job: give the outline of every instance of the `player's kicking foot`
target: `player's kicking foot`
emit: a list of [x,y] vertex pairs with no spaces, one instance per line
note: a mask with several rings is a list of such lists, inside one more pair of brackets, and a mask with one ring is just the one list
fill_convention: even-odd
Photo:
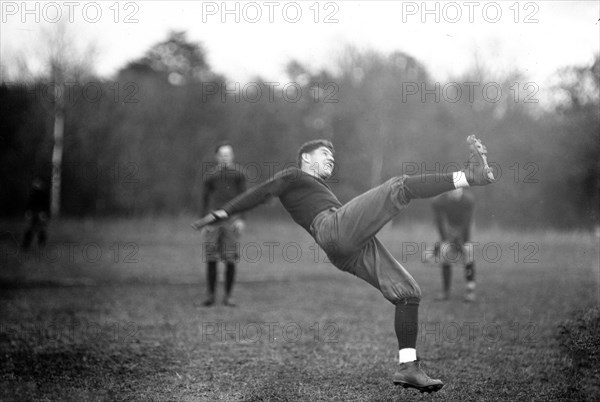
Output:
[[493,171],[489,166],[487,160],[487,148],[473,135],[467,136],[467,143],[469,144],[470,156],[466,169],[462,170],[465,172],[468,183],[475,186],[486,185],[495,181]]
[[420,361],[416,359],[416,361],[399,364],[399,369],[395,374],[393,379],[394,385],[399,385],[405,388],[413,388],[418,390],[422,393],[425,392],[429,393],[439,391],[443,386],[442,380],[436,379],[431,379],[420,367]]

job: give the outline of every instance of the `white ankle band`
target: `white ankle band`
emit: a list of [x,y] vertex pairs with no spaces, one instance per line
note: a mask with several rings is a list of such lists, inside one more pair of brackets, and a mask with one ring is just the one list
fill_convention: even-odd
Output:
[[414,348],[404,348],[399,350],[399,361],[400,363],[404,363],[414,361],[417,359],[416,353],[416,349]]
[[458,188],[469,187],[469,184],[467,180],[466,175],[463,171],[456,171],[458,172],[453,172],[453,181],[455,188]]

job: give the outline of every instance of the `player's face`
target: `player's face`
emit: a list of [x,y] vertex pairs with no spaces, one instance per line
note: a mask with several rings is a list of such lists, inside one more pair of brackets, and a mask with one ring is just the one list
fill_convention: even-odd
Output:
[[233,151],[232,147],[227,145],[228,146],[224,146],[220,147],[216,154],[216,159],[219,164],[227,166],[232,164],[234,158]]
[[335,160],[332,153],[330,149],[326,147],[320,147],[313,151],[309,154],[310,158],[309,168],[315,172],[319,177],[326,178],[330,177],[333,173]]

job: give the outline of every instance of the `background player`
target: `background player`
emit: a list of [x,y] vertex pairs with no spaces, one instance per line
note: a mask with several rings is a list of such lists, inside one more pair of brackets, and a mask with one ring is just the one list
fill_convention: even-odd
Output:
[[[235,305],[231,297],[235,277],[236,263],[238,261],[239,237],[245,226],[241,216],[235,216],[231,219],[213,223],[204,227],[204,251],[207,262],[207,297],[203,303],[204,306],[212,306],[215,302],[215,297],[217,277],[217,264],[219,260],[225,262],[225,282],[223,304],[229,306]],[[217,145],[215,149],[216,166],[205,173],[203,177],[203,191],[202,214],[206,215],[212,210],[218,209],[232,199],[246,190],[246,180],[240,165],[234,164],[234,154],[232,145],[226,141]]]
[[440,380],[430,378],[420,367],[416,352],[416,343],[418,328],[418,309],[421,298],[421,290],[413,278],[376,237],[379,230],[399,213],[412,199],[432,197],[459,187],[488,184],[494,180],[492,172],[488,166],[484,154],[485,148],[471,135],[469,141],[471,153],[468,166],[462,171],[445,174],[435,174],[395,177],[342,205],[332,192],[324,180],[332,176],[334,165],[334,147],[328,140],[316,140],[303,144],[298,151],[298,168],[290,168],[278,173],[270,180],[252,188],[215,211],[194,222],[191,226],[197,229],[250,209],[273,197],[277,197],[295,221],[310,233],[336,267],[359,277],[379,289],[386,298],[395,305],[394,325],[399,347],[399,366],[393,380],[395,384],[415,388],[423,392],[436,392],[444,386]]
[[39,247],[44,247],[47,239],[47,227],[49,218],[50,200],[50,196],[47,185],[41,177],[37,176],[32,180],[31,189],[27,205],[27,209],[25,215],[27,222],[27,227],[21,245],[22,250],[28,250],[33,239],[37,235]]
[[442,194],[434,199],[432,206],[434,211],[435,221],[441,240],[439,244],[439,255],[441,263],[442,279],[442,291],[439,300],[449,300],[450,293],[452,274],[451,268],[454,261],[462,260],[465,268],[465,275],[467,283],[466,288],[465,301],[470,302],[475,301],[475,274],[474,251],[472,245],[469,241],[474,209],[474,197],[472,193],[461,188]]

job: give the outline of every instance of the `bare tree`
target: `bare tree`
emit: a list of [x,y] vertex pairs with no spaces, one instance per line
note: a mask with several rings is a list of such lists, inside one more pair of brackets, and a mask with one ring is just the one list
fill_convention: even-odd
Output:
[[64,71],[59,59],[51,60],[52,71],[52,75],[54,82],[54,113],[53,136],[52,158],[51,199],[51,205],[50,212],[52,217],[57,217],[60,213],[60,200],[61,188],[62,166],[64,138],[65,113],[64,90]]
[[49,76],[49,80],[54,92],[52,113],[53,117],[53,131],[51,193],[51,217],[59,216],[61,208],[61,185],[65,124],[66,104],[65,100],[66,96],[65,87],[66,82],[77,82],[92,74],[92,65],[96,52],[95,44],[88,44],[86,48],[82,50],[77,48],[74,44],[74,35],[68,31],[66,23],[59,23],[48,29],[42,29],[39,35],[43,38],[40,42],[40,49],[34,53],[41,56],[43,65],[50,71],[42,71],[41,76]]

